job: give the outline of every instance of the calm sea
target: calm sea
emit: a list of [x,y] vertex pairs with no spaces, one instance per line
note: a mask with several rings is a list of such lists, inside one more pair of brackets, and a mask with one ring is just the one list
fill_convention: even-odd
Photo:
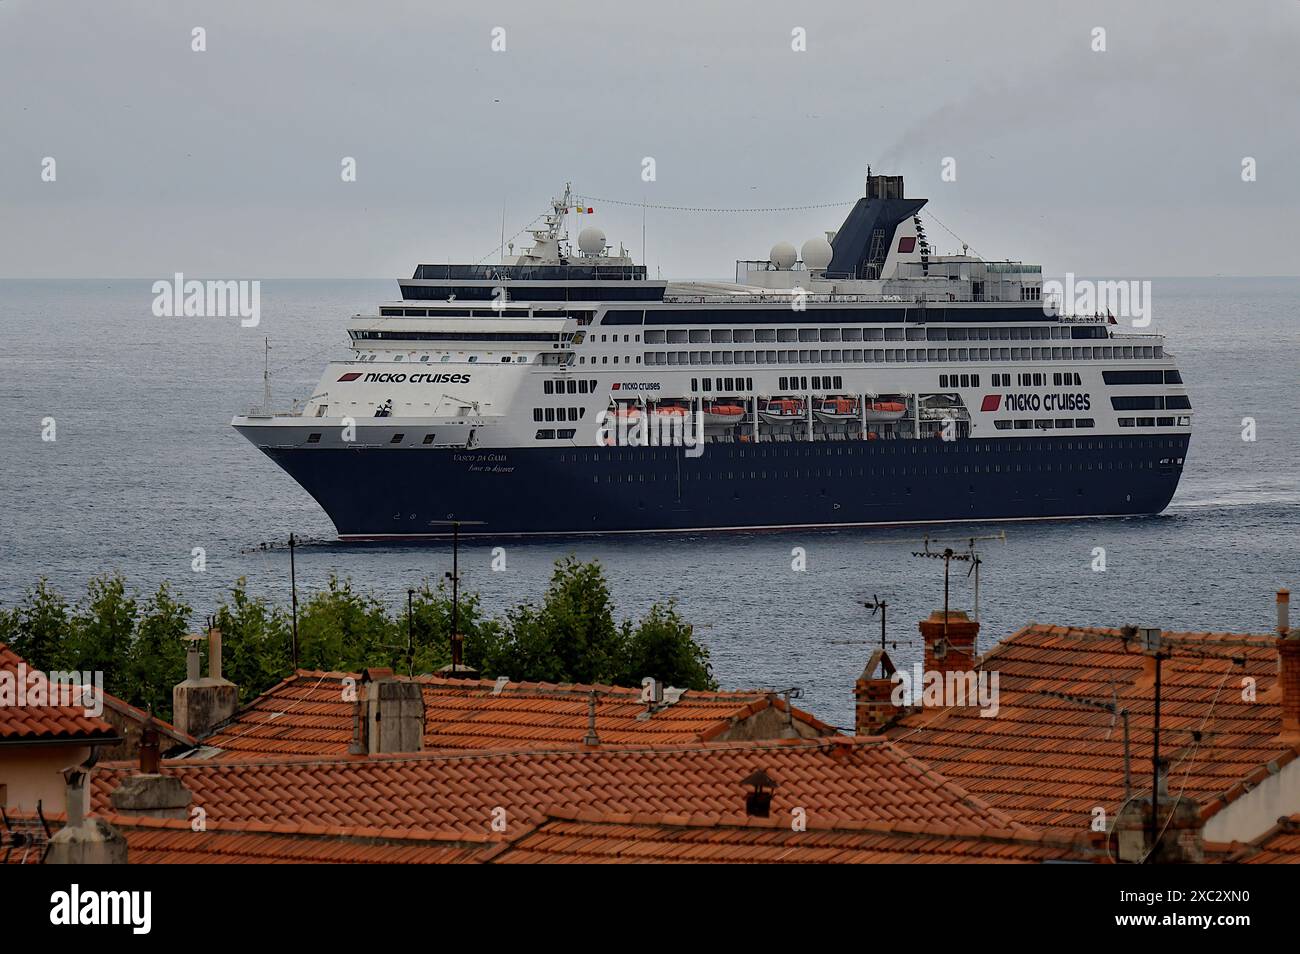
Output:
[[[254,590],[288,601],[288,553],[257,549],[289,534],[329,541],[333,527],[307,494],[228,426],[230,418],[261,398],[264,336],[271,338],[270,362],[277,405],[310,393],[327,358],[345,354],[344,318],[398,296],[394,281],[264,281],[260,327],[245,329],[235,319],[153,318],[151,280],[0,281],[0,602],[11,603],[42,576],[73,597],[93,575],[118,569],[142,592],[170,580],[200,616],[211,611],[234,579],[245,575]],[[1300,279],[1157,279],[1152,330],[1166,333],[1192,395],[1196,423],[1185,475],[1169,511],[1155,518],[1007,525],[1007,541],[985,545],[981,585],[982,647],[1029,621],[1262,631],[1272,628],[1274,589],[1300,585],[1300,324]],[[507,543],[505,571],[491,571],[490,544],[465,544],[461,559],[467,589],[479,591],[489,612],[541,596],[555,560],[569,553],[604,564],[621,614],[638,614],[654,601],[675,597],[709,649],[723,687],[802,688],[802,705],[838,725],[852,725],[852,685],[879,636],[879,624],[860,603],[873,594],[887,600],[894,661],[909,664],[918,655],[915,622],[942,603],[942,563],[911,557],[926,529],[893,529]],[[440,576],[450,565],[449,546],[350,545],[322,541],[299,550],[299,587],[317,589],[335,572],[399,607],[407,586]],[[971,607],[971,582],[954,563],[953,607]],[[929,529],[944,540],[995,530],[988,525]],[[539,501],[582,488],[530,487]],[[795,546],[807,552],[806,572],[790,569]],[[206,572],[190,569],[194,547],[206,550]],[[1107,571],[1092,570],[1094,547],[1105,547]],[[41,440],[45,418],[56,420],[57,441]],[[1241,439],[1246,416],[1256,420],[1257,440]]]

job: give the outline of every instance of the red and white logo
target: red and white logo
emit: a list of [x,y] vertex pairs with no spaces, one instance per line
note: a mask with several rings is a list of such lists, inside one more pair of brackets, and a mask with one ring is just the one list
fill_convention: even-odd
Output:
[[981,412],[994,412],[1000,409],[1001,395],[997,394],[990,394],[983,397]]
[[338,380],[340,382],[348,382],[353,381],[361,377],[361,372],[350,372],[342,375]]

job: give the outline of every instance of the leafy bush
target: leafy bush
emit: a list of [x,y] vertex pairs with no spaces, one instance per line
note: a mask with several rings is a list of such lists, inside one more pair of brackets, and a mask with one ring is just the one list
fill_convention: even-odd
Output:
[[[695,642],[691,627],[681,618],[674,603],[655,604],[641,620],[617,622],[608,584],[600,564],[559,559],[540,607],[528,603],[508,610],[502,619],[485,618],[477,594],[461,595],[458,626],[464,636],[465,662],[487,676],[505,676],[517,681],[573,682],[638,686],[647,675],[663,684],[694,689],[716,689],[707,649]],[[192,609],[165,584],[144,600],[116,574],[91,578],[84,600],[72,607],[42,579],[14,607],[0,610],[0,641],[8,644],[36,670],[102,670],[107,691],[170,721],[172,687],[185,677],[185,646],[182,637],[192,630]],[[449,663],[453,608],[448,589],[425,582],[411,594],[409,621],[406,600],[393,612],[375,597],[356,591],[350,581],[331,577],[326,589],[309,597],[298,613],[299,668],[344,671],[387,666],[400,673],[430,673]],[[291,612],[251,593],[241,577],[213,616],[223,635],[223,674],[239,687],[241,703],[249,701],[293,673]]]

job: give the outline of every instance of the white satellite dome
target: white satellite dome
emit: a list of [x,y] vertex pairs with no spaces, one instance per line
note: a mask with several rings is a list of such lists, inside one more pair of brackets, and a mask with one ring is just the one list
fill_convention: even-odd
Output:
[[770,253],[770,262],[781,270],[790,270],[797,260],[797,253],[792,243],[781,241],[772,246]]
[[825,238],[815,237],[804,242],[801,249],[801,258],[805,266],[810,270],[818,271],[823,270],[829,265],[833,256],[833,250],[831,244]]
[[578,243],[580,251],[587,255],[603,255],[606,248],[606,235],[601,229],[594,227],[588,227],[579,232]]

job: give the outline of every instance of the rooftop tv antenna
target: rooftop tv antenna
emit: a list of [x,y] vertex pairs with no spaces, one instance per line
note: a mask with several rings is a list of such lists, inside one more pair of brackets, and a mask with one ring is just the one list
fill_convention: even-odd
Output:
[[458,568],[459,530],[462,525],[483,525],[485,521],[452,519],[428,521],[432,525],[450,525],[452,529],[453,551],[453,566],[451,571],[444,573],[444,578],[451,581],[453,605],[451,641],[451,674],[454,678],[464,668],[462,659],[463,639],[459,625],[459,575]]
[[[880,637],[880,645],[883,650],[887,648],[886,632],[887,614],[887,609],[888,603],[877,596],[873,594],[872,599],[863,603],[864,607],[871,610],[874,617],[879,611],[881,628]],[[895,643],[893,648],[897,648],[897,643]]]
[[976,623],[980,621],[979,604],[979,570],[982,560],[977,551],[978,541],[989,540],[1006,542],[1006,534],[1004,529],[997,534],[972,536],[965,538],[965,552],[959,552],[953,548],[961,545],[959,541],[946,541],[932,540],[928,535],[923,538],[923,551],[913,551],[913,556],[944,560],[944,632],[946,637],[949,614],[949,567],[952,560],[967,562],[971,565],[967,575],[974,575],[974,616]]
[[0,806],[0,847],[4,847],[4,853],[0,863],[8,866],[15,851],[20,853],[13,863],[25,863],[42,864],[48,851],[51,834],[50,827],[44,816],[41,802],[38,800],[35,816],[12,819],[4,809]]

